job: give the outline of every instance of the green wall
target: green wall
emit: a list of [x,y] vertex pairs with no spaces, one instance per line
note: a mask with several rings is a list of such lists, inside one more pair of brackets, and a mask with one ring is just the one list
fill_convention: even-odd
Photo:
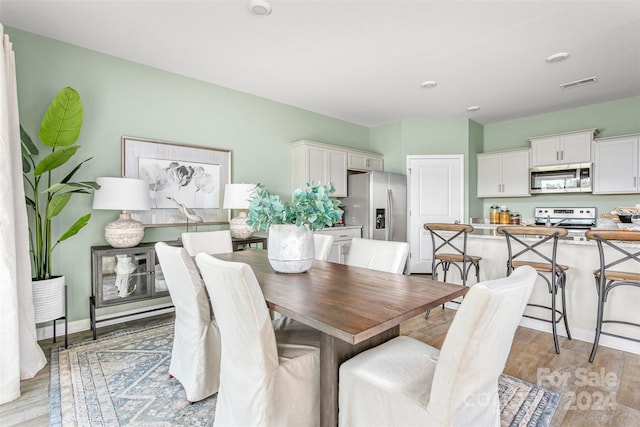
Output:
[[[232,150],[232,182],[263,182],[274,192],[289,197],[291,182],[291,163],[289,143],[299,139],[306,139],[367,150],[369,143],[369,129],[364,127],[214,85],[191,79],[66,44],[15,29],[5,28],[10,37],[16,56],[20,121],[32,138],[37,136],[41,119],[52,99],[61,88],[69,85],[79,91],[84,107],[84,123],[78,143],[81,147],[76,159],[93,158],[76,176],[78,180],[93,180],[100,176],[121,176],[121,137],[125,135],[199,146]],[[118,212],[94,211],[89,225],[78,235],[60,244],[54,253],[54,273],[66,275],[69,292],[69,320],[89,319],[88,300],[91,289],[90,246],[106,244],[103,234],[105,224],[117,218]],[[91,210],[92,196],[75,197],[54,224],[58,234],[68,227],[76,218]],[[147,229],[144,241],[175,240],[185,230],[185,226]],[[120,311],[130,309],[136,305],[119,306]]]

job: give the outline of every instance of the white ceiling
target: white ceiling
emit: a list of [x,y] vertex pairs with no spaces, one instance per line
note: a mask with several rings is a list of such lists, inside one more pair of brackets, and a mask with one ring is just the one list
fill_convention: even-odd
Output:
[[[248,9],[249,0],[215,1],[101,0],[67,1],[0,0],[0,23],[93,50],[366,126],[413,118],[467,118],[485,124],[611,100],[640,95],[640,1],[420,1],[386,0],[380,1],[270,0],[273,10],[268,17],[253,16]],[[597,75],[598,83],[562,90],[559,84]],[[566,61],[548,64],[546,57],[560,51],[571,53]],[[438,86],[424,90],[422,81],[435,80]],[[465,111],[471,105],[481,106],[478,112]]]

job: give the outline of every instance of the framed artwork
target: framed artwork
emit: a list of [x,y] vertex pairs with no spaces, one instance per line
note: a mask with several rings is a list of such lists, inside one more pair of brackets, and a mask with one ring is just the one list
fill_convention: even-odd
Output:
[[228,209],[223,209],[224,188],[230,181],[230,150],[200,147],[122,136],[122,177],[144,179],[149,185],[149,193],[151,201],[151,211],[132,211],[132,217],[149,227],[187,224],[187,217],[177,208],[179,203],[191,209],[204,221],[199,224],[212,224],[229,223],[230,213]]

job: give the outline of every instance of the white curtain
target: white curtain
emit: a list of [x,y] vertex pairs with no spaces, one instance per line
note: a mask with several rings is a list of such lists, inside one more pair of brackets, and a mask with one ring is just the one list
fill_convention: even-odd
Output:
[[0,57],[0,343],[0,404],[16,399],[20,396],[20,378],[32,378],[46,363],[46,357],[37,342],[31,286],[31,272],[29,255],[28,226],[22,172],[21,152],[14,51],[1,23],[0,34],[2,34],[2,53]]

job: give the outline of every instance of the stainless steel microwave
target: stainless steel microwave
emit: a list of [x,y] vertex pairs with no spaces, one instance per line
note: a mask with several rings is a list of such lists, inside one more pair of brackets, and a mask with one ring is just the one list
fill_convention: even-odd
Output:
[[538,167],[530,169],[530,193],[534,194],[545,193],[592,192],[592,163],[584,163],[582,164],[572,164]]

